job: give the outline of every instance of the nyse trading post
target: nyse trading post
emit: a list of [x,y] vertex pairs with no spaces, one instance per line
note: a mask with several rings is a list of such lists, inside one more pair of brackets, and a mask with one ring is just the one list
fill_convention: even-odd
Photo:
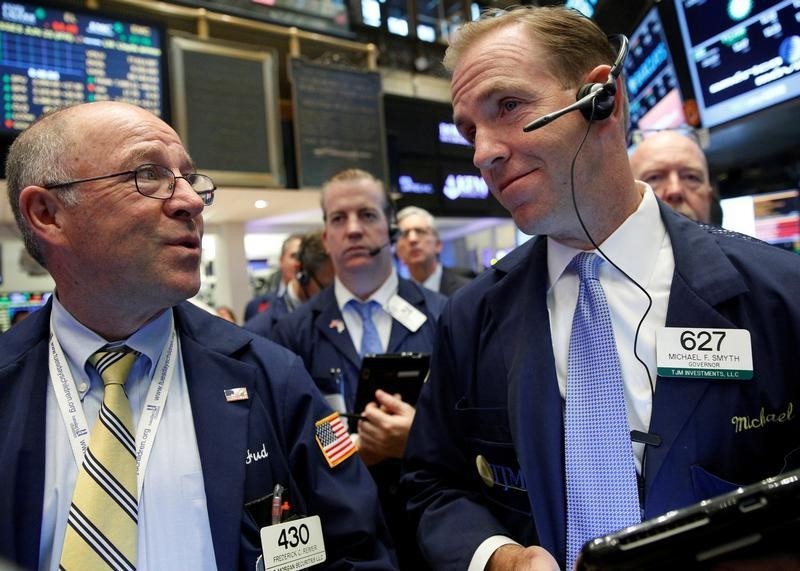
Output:
[[2,129],[20,132],[44,112],[64,105],[97,100],[119,100],[134,103],[162,117],[164,108],[161,33],[156,27],[124,20],[67,10],[46,8],[34,3],[18,2],[0,2],[0,73],[2,77],[3,109]]

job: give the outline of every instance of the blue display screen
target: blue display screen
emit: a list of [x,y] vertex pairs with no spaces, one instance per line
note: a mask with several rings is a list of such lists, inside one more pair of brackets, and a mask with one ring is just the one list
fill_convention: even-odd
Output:
[[629,51],[624,67],[626,86],[630,102],[630,120],[632,129],[647,130],[656,130],[674,128],[686,123],[677,77],[657,7],[652,7],[630,36]]
[[23,130],[46,111],[70,104],[99,100],[119,100],[135,104],[163,117],[168,106],[164,93],[163,30],[154,26],[112,17],[52,7],[40,3],[18,2],[0,2],[0,69],[4,102],[1,129],[13,133]]
[[677,0],[676,5],[678,20],[686,50],[692,80],[702,122],[705,127],[712,127],[760,110],[800,95],[800,3],[795,0],[772,1],[744,0],[731,1]]

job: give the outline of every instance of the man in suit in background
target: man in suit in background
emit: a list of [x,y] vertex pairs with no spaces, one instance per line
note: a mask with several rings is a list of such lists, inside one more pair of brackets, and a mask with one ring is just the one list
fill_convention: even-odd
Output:
[[321,232],[314,232],[303,236],[297,253],[298,271],[294,278],[290,281],[285,293],[273,301],[267,310],[254,316],[244,324],[244,328],[265,337],[269,337],[276,322],[281,318],[291,313],[302,304],[328,286],[333,283],[334,275],[333,265],[323,243]]
[[[347,451],[336,457],[321,444],[322,433],[337,422],[295,355],[183,301],[199,291],[203,210],[213,202],[215,187],[211,178],[197,173],[175,130],[146,110],[120,102],[95,102],[58,110],[36,122],[12,144],[7,161],[9,199],[28,251],[52,274],[57,286],[49,304],[0,338],[0,556],[31,569],[103,569],[101,557],[125,557],[126,565],[113,568],[186,569],[253,569],[261,550],[260,528],[269,523],[270,496],[279,483],[294,515],[320,515],[329,566],[333,568],[394,568],[373,482],[362,463]],[[124,359],[133,363],[122,390],[103,374]],[[112,486],[126,511],[95,508],[110,498],[108,473],[123,486]],[[124,521],[102,521],[118,512]],[[97,349],[108,353],[95,366]],[[118,452],[112,457],[101,453],[110,447]],[[79,553],[77,565],[64,563]]]
[[400,232],[396,246],[396,255],[408,267],[412,280],[432,290],[437,291],[446,296],[450,296],[461,287],[469,283],[470,279],[452,269],[442,266],[439,260],[439,255],[442,249],[442,244],[434,224],[434,217],[427,211],[414,205],[401,209],[397,214],[397,222]]
[[[563,7],[528,7],[490,12],[461,29],[449,46],[444,63],[450,71],[455,125],[474,148],[474,160],[494,196],[511,213],[518,228],[537,237],[514,250],[452,297],[440,319],[430,378],[422,390],[407,447],[405,477],[412,513],[420,518],[418,537],[427,560],[440,569],[571,569],[584,541],[798,466],[800,458],[800,396],[795,357],[800,341],[800,259],[795,254],[710,226],[700,226],[661,203],[647,184],[633,179],[627,153],[627,106],[621,71],[625,54],[624,37],[612,42],[590,19]],[[706,335],[715,342],[696,350]]]
[[[337,410],[364,414],[357,427],[359,451],[378,484],[381,501],[396,546],[401,567],[411,569],[419,568],[420,562],[413,528],[407,524],[404,501],[398,491],[399,465],[415,409],[398,397],[379,390],[364,411],[354,411],[361,359],[366,353],[432,352],[434,324],[445,302],[445,298],[397,275],[391,253],[393,213],[390,199],[381,181],[365,171],[350,168],[333,176],[322,186],[322,207],[324,219],[323,239],[334,266],[336,275],[333,286],[326,289],[276,324],[273,330],[273,339],[300,355],[320,390]],[[358,308],[364,302],[370,319],[363,319]]]
[[675,131],[662,131],[646,136],[636,147],[630,158],[631,169],[634,177],[649,184],[658,198],[665,202],[675,210],[698,222],[706,223],[721,224],[721,216],[715,219],[713,205],[719,210],[719,200],[711,183],[707,160],[702,149],[694,139]]
[[297,273],[298,269],[297,255],[302,235],[298,234],[291,234],[283,241],[279,261],[279,268],[267,278],[266,291],[250,300],[245,308],[244,318],[246,322],[254,316],[267,310],[273,301],[285,294],[287,286]]

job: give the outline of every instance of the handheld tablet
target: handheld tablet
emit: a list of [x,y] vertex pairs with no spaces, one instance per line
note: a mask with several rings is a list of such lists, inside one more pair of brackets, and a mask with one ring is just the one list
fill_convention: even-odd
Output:
[[356,397],[355,412],[360,413],[368,403],[374,400],[375,390],[380,389],[392,394],[399,393],[404,401],[412,405],[416,404],[422,386],[427,378],[430,362],[430,354],[422,353],[405,352],[401,353],[373,354],[366,355],[362,360]]
[[800,469],[774,477],[663,515],[606,536],[595,539],[585,544],[576,564],[578,571],[652,569],[705,569],[720,561],[755,558],[779,554],[793,554],[800,557]]

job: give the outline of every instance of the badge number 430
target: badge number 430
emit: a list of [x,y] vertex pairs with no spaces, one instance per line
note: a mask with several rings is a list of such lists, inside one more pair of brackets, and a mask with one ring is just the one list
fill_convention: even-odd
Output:
[[261,537],[265,571],[294,571],[302,569],[324,562],[326,557],[323,535],[319,516],[312,516],[262,528],[260,533]]

